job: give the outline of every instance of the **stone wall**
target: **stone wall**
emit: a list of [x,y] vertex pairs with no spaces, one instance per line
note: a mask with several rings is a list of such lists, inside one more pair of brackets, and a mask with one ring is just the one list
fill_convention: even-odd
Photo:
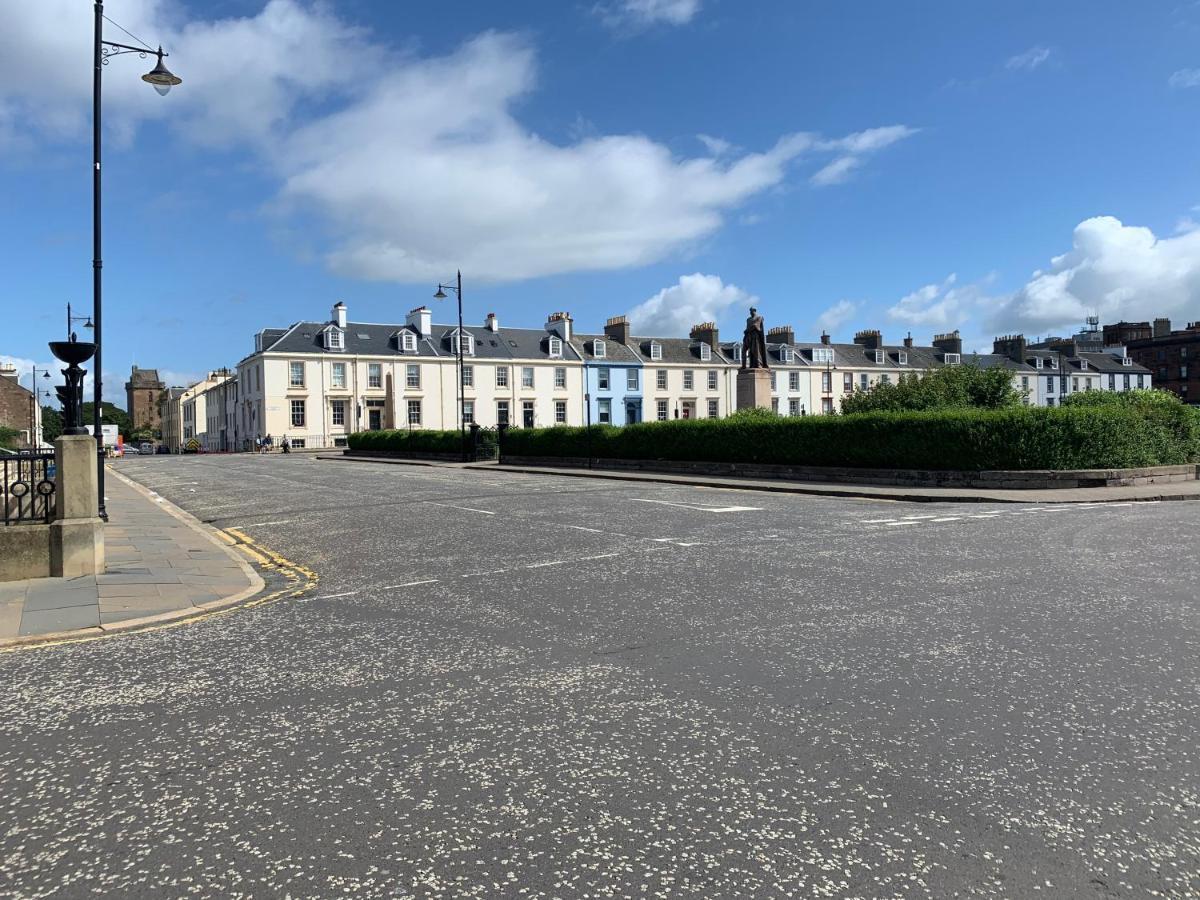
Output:
[[51,577],[51,526],[40,524],[0,526],[0,582]]

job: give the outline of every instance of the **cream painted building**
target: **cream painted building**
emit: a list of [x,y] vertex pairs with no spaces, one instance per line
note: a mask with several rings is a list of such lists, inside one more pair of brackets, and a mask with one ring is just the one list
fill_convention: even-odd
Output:
[[554,313],[542,329],[506,329],[490,314],[482,327],[433,324],[431,310],[422,306],[411,311],[403,324],[350,323],[345,305],[339,302],[326,322],[301,321],[286,329],[266,329],[255,336],[255,351],[238,363],[238,432],[253,441],[269,435],[277,446],[285,436],[295,448],[343,446],[351,431],[387,429],[455,429],[458,425],[457,348],[461,339],[463,360],[462,395],[464,422],[492,427],[502,422],[525,427],[584,424],[582,359],[571,345],[572,320],[567,313]]

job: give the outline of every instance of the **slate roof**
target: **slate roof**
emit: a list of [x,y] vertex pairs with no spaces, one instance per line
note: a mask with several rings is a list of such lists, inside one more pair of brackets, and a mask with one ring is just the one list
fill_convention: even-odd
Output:
[[[633,349],[603,334],[574,334],[570,343],[575,350],[585,362],[600,364],[609,363],[616,365],[641,364],[641,358]],[[593,347],[595,340],[603,340],[605,344],[605,350],[606,356],[598,358],[594,356]]]
[[[722,365],[740,365],[720,351],[713,351],[711,359],[707,361],[701,359],[699,350],[700,342],[687,338],[634,337],[630,339],[630,347],[644,365],[653,365],[657,363],[693,364],[697,366]],[[650,343],[658,343],[662,348],[662,358],[656,361],[650,357]]]
[[1105,374],[1113,373],[1136,374],[1151,374],[1151,370],[1135,362],[1130,365],[1123,365],[1120,357],[1104,353],[1084,353],[1079,355],[1079,359],[1085,359],[1088,363],[1089,369]]
[[[430,338],[420,338],[415,329],[406,325],[348,322],[344,330],[344,350],[329,350],[324,345],[322,335],[332,322],[299,322],[288,329],[267,348],[265,340],[263,349],[275,353],[327,353],[332,356],[361,355],[415,357],[454,357],[451,341],[457,329],[456,325],[433,324]],[[473,337],[474,353],[463,357],[478,359],[549,360],[549,333],[542,329],[500,328],[496,333],[483,326],[464,326],[463,331]],[[401,333],[408,331],[418,337],[415,351],[402,351]],[[564,342],[564,359],[577,361],[581,358],[569,342]]]

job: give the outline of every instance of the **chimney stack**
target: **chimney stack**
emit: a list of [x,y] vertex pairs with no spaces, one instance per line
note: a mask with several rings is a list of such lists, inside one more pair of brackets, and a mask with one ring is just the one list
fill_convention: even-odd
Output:
[[1004,336],[995,338],[993,344],[993,353],[1005,356],[1018,363],[1024,363],[1026,358],[1027,342],[1025,337],[1021,334]]
[[771,342],[789,345],[793,345],[795,343],[793,327],[789,325],[772,327],[767,334],[767,341]]
[[548,318],[545,328],[548,333],[556,334],[560,338],[565,341],[570,341],[572,334],[572,320],[569,312],[556,312],[551,314]]
[[952,353],[961,355],[962,351],[962,342],[959,331],[957,330],[947,333],[934,335],[933,346],[945,353]]
[[883,350],[883,339],[880,331],[872,329],[858,331],[854,337],[854,343],[864,347],[869,350]]
[[495,313],[488,312],[485,322],[485,326],[488,331],[494,333],[498,332],[499,328],[498,321]]
[[903,346],[907,349],[912,349],[914,344],[911,332],[909,332],[903,341]]
[[690,338],[695,341],[708,344],[713,351],[718,351],[718,338],[719,334],[718,329],[715,323],[710,321],[697,324],[690,329]]
[[1155,318],[1153,325],[1153,338],[1169,336],[1171,332],[1171,323],[1169,318]]
[[831,340],[829,334],[823,330],[820,339],[821,345],[831,345]]
[[604,328],[605,336],[621,344],[628,344],[631,337],[631,327],[627,317],[623,315],[608,318]]
[[347,322],[347,308],[343,302],[338,301],[332,309],[332,320],[336,323],[339,328],[345,329]]
[[430,338],[432,331],[432,317],[431,312],[426,306],[421,306],[409,311],[406,318],[406,325],[416,330],[422,338]]

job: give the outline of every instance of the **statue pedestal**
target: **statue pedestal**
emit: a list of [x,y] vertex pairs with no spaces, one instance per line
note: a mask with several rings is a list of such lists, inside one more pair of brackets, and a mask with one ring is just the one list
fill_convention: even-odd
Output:
[[770,370],[766,369],[740,369],[737,375],[737,409],[754,408],[761,408],[770,409],[772,405]]
[[51,548],[50,574],[55,577],[71,578],[86,575],[102,574],[105,570],[103,523],[98,517],[97,474],[97,441],[90,435],[64,435],[55,440],[56,460],[56,514],[50,526]]

